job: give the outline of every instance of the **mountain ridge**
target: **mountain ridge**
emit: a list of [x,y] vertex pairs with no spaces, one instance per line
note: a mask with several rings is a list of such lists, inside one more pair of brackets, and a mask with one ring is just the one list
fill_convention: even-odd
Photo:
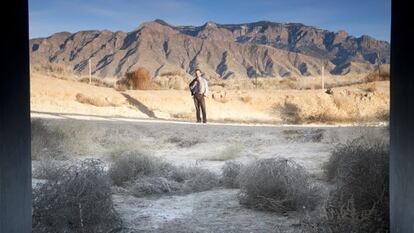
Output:
[[92,70],[95,75],[103,77],[113,76],[121,77],[127,72],[141,66],[146,67],[154,77],[164,72],[180,70],[190,74],[195,68],[202,68],[205,73],[212,77],[226,78],[239,77],[243,78],[262,77],[311,76],[320,75],[322,64],[326,64],[326,71],[334,75],[341,75],[349,73],[363,73],[375,69],[379,54],[381,63],[389,64],[389,43],[366,35],[355,37],[344,31],[333,32],[299,23],[281,23],[266,21],[261,21],[243,24],[220,24],[210,21],[200,26],[175,26],[157,18],[156,20],[142,23],[134,30],[129,32],[102,30],[87,30],[74,33],[66,32],[53,33],[50,37],[30,39],[31,65],[44,65],[58,63],[71,68],[76,73],[84,74],[88,71],[87,63],[90,58],[94,61]]

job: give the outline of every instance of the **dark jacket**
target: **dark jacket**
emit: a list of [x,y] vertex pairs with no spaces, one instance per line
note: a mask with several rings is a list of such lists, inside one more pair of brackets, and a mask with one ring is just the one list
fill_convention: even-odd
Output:
[[208,95],[208,85],[207,80],[201,77],[201,79],[204,83],[203,84],[204,86],[203,90],[201,90],[202,88],[200,84],[197,80],[197,78],[195,78],[190,82],[189,86],[191,93],[192,96],[196,94],[202,94],[206,96]]

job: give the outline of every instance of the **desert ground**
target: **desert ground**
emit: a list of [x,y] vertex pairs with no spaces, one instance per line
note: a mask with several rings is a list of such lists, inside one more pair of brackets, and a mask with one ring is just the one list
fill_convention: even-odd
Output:
[[[213,122],[260,123],[265,124],[310,124],[314,123],[331,124],[346,124],[374,122],[384,122],[388,121],[389,103],[389,81],[378,81],[366,83],[347,85],[339,85],[330,89],[330,94],[314,87],[316,82],[305,78],[299,81],[292,82],[284,89],[248,88],[230,86],[231,88],[211,82],[210,93],[206,101],[208,121]],[[35,112],[79,114],[91,116],[115,116],[132,118],[189,121],[195,121],[195,110],[192,98],[188,90],[132,90],[118,91],[113,88],[91,85],[68,79],[59,79],[42,74],[32,73],[31,78],[31,111]],[[342,83],[344,78],[332,78],[331,82]],[[279,87],[290,80],[282,80]]]
[[[387,140],[387,126],[389,107],[389,81],[360,82],[348,83],[330,78],[329,82],[343,85],[331,85],[329,94],[318,88],[315,80],[293,81],[284,87],[274,88],[230,87],[212,82],[207,103],[208,124],[196,124],[193,100],[188,90],[117,90],[111,87],[92,85],[64,77],[58,78],[43,74],[32,73],[31,80],[33,188],[47,181],[35,174],[41,170],[45,162],[62,163],[75,163],[90,158],[102,160],[108,170],[116,159],[130,152],[147,155],[167,162],[178,167],[195,167],[205,169],[220,177],[227,162],[246,164],[266,158],[284,158],[295,162],[306,169],[315,183],[321,187],[321,194],[326,198],[333,185],[324,178],[322,167],[336,146],[366,134],[371,138],[379,137]],[[220,186],[187,193],[137,196],[128,189],[112,186],[111,197],[116,211],[122,219],[123,228],[116,232],[291,232],[300,232],[300,222],[304,215],[316,215],[319,210],[303,213],[294,211],[283,214],[249,208],[239,203],[240,189]]]
[[[87,158],[101,159],[109,166],[113,158],[127,151],[136,151],[163,159],[175,165],[198,166],[219,174],[226,161],[235,161],[243,163],[259,159],[281,157],[293,160],[304,167],[323,188],[325,196],[330,186],[322,177],[322,165],[327,159],[333,148],[338,144],[365,134],[383,137],[387,127],[379,126],[362,127],[314,126],[261,126],[215,123],[206,125],[182,122],[145,120],[124,118],[93,117],[65,114],[42,114],[32,113],[32,122],[40,123],[48,130],[49,134],[36,130],[32,131],[33,136],[32,149],[38,157],[33,162],[34,175],[42,162],[42,157],[49,148],[43,148],[44,145],[51,145],[53,140],[58,140],[60,151],[52,156],[58,156],[60,161],[75,161]],[[170,195],[137,197],[121,189],[114,189],[112,196],[116,211],[120,214],[125,225],[122,232],[293,232],[299,225],[299,214],[295,212],[282,214],[246,208],[240,204],[237,198],[239,190],[220,187],[209,190],[181,195]],[[43,180],[34,178],[34,186]],[[49,140],[49,144],[41,144],[45,140]]]

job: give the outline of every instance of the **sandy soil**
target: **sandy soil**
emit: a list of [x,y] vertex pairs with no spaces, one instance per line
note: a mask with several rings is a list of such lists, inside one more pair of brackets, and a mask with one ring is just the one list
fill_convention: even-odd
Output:
[[[292,159],[306,168],[322,186],[328,189],[328,185],[320,179],[322,173],[321,166],[328,158],[329,154],[337,144],[364,134],[381,135],[384,131],[384,126],[377,123],[386,121],[389,108],[389,82],[385,81],[333,88],[333,94],[327,94],[319,90],[237,90],[213,89],[207,101],[207,114],[210,122],[206,125],[193,123],[195,114],[192,99],[188,91],[169,90],[147,91],[131,91],[119,92],[112,88],[99,87],[73,81],[59,79],[33,73],[31,80],[31,101],[32,119],[42,121],[48,128],[64,134],[62,155],[70,159],[99,158],[110,164],[113,157],[125,151],[136,151],[160,157],[176,165],[197,165],[219,173],[226,160],[232,160],[244,163],[260,158],[283,157]],[[117,191],[113,196],[115,207],[126,224],[124,232],[290,232],[297,227],[299,217],[297,213],[290,213],[284,216],[269,212],[258,211],[241,206],[237,199],[238,189],[218,189],[184,195],[139,198]],[[361,121],[372,123],[372,127],[357,125]],[[33,161],[33,171],[39,162]],[[34,179],[34,185],[43,181]]]
[[[323,185],[328,186],[319,179],[321,175],[321,166],[327,159],[334,146],[363,134],[380,135],[385,132],[383,127],[291,126],[259,126],[231,124],[196,124],[192,123],[103,118],[76,119],[77,115],[33,115],[33,119],[40,119],[49,129],[59,129],[68,136],[64,141],[66,156],[76,159],[89,157],[100,158],[107,162],[111,162],[111,156],[115,156],[123,151],[138,150],[154,156],[158,156],[178,165],[187,164],[195,164],[219,173],[226,160],[234,160],[244,163],[258,158],[281,157],[291,158],[306,168]],[[115,207],[126,224],[125,232],[277,232],[281,230],[288,232],[296,227],[299,220],[298,215],[294,213],[284,216],[278,214],[247,209],[239,204],[237,199],[238,189],[215,189],[209,191],[184,195],[139,198],[120,192],[113,195]],[[35,171],[37,162],[33,162],[33,168]]]
[[[320,90],[266,90],[262,89],[252,90],[212,90],[207,102],[207,113],[209,121],[222,122],[267,123],[275,124],[288,123],[302,123],[322,122],[327,123],[350,122],[374,122],[387,120],[389,108],[389,81],[383,81],[335,88],[332,88],[333,94],[327,94]],[[31,110],[37,112],[69,113],[102,116],[116,116],[138,118],[166,119],[194,121],[195,113],[193,101],[188,91],[170,90],[145,91],[131,90],[119,92],[111,88],[99,87],[73,81],[53,78],[38,74],[31,74]]]

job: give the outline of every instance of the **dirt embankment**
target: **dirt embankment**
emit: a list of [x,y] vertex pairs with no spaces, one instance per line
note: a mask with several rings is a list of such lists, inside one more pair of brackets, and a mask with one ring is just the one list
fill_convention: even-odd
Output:
[[[261,123],[293,123],[297,124],[316,123],[343,123],[387,121],[389,109],[389,81],[377,81],[377,82],[332,88],[332,93],[328,94],[321,90],[266,90],[262,89],[244,90],[237,90],[213,89],[207,100],[207,114],[209,121],[226,122]],[[130,90],[119,92],[112,88],[94,86],[74,81],[53,78],[37,74],[33,74],[31,78],[31,110],[41,112],[69,113],[104,116],[117,116],[141,118],[149,118],[187,120],[194,121],[195,115],[194,104],[189,92],[184,90],[148,90],[144,91]]]

